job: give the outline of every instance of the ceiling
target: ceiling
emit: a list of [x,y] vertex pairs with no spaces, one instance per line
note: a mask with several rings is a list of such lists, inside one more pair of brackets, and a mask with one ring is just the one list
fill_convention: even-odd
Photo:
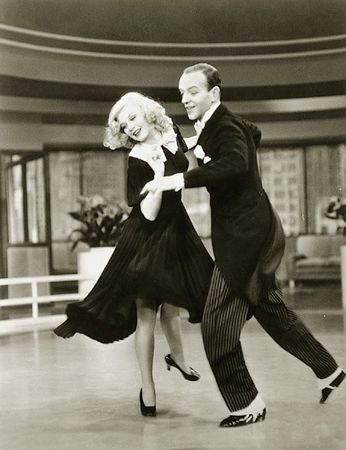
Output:
[[300,39],[338,35],[345,33],[346,23],[346,0],[159,0],[0,0],[0,22],[7,25],[43,32],[88,38],[141,42],[210,43],[230,43]]

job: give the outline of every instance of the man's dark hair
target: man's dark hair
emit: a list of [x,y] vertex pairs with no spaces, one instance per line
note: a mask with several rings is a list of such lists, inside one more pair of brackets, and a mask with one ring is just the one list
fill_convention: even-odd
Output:
[[184,71],[185,74],[199,71],[203,73],[206,77],[208,86],[208,90],[209,90],[216,86],[220,88],[221,90],[221,81],[220,76],[217,69],[211,65],[207,63],[197,63],[197,64],[187,67]]

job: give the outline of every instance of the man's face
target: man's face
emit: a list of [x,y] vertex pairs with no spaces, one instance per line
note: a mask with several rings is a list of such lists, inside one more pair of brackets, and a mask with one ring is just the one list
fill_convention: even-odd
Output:
[[195,71],[197,72],[184,73],[179,80],[179,89],[182,97],[181,101],[185,107],[189,120],[196,120],[201,119],[206,111],[211,107],[215,100],[215,94],[214,90],[208,90],[208,86],[206,77],[201,71]]

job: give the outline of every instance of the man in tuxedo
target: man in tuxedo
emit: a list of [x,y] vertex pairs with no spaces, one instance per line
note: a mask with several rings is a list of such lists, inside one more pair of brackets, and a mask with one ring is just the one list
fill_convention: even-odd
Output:
[[181,99],[190,120],[197,120],[198,137],[195,149],[199,166],[187,172],[151,181],[143,190],[154,192],[206,186],[210,194],[212,229],[212,243],[215,256],[215,267],[202,321],[202,334],[206,353],[220,391],[231,414],[219,424],[223,427],[231,427],[249,424],[265,420],[266,408],[246,367],[240,342],[240,333],[248,317],[252,314],[271,337],[284,349],[309,366],[316,376],[321,393],[320,403],[325,403],[345,378],[345,374],[327,350],[317,341],[295,313],[286,307],[282,299],[282,293],[276,282],[275,272],[279,265],[284,251],[284,236],[280,221],[263,189],[258,168],[256,151],[261,140],[261,132],[255,125],[230,112],[221,102],[221,81],[217,69],[207,63],[199,63],[185,69],[179,81]]

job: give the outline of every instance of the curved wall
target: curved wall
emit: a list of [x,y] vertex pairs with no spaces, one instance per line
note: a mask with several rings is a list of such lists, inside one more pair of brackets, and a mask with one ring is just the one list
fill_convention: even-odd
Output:
[[346,90],[344,76],[346,69],[345,3],[341,0],[263,0],[260,8],[256,0],[235,0],[230,8],[227,0],[217,2],[176,0],[172,2],[124,0],[116,2],[105,0],[102,7],[95,1],[0,0],[0,63],[0,149],[41,150],[46,144],[69,145],[100,144],[103,125],[112,102],[127,90],[138,90],[162,101],[171,115],[189,133],[191,129],[180,104],[177,83],[183,68],[198,61],[207,61],[219,68],[223,81],[223,99],[234,112],[242,114],[261,126],[265,143],[345,139]]

